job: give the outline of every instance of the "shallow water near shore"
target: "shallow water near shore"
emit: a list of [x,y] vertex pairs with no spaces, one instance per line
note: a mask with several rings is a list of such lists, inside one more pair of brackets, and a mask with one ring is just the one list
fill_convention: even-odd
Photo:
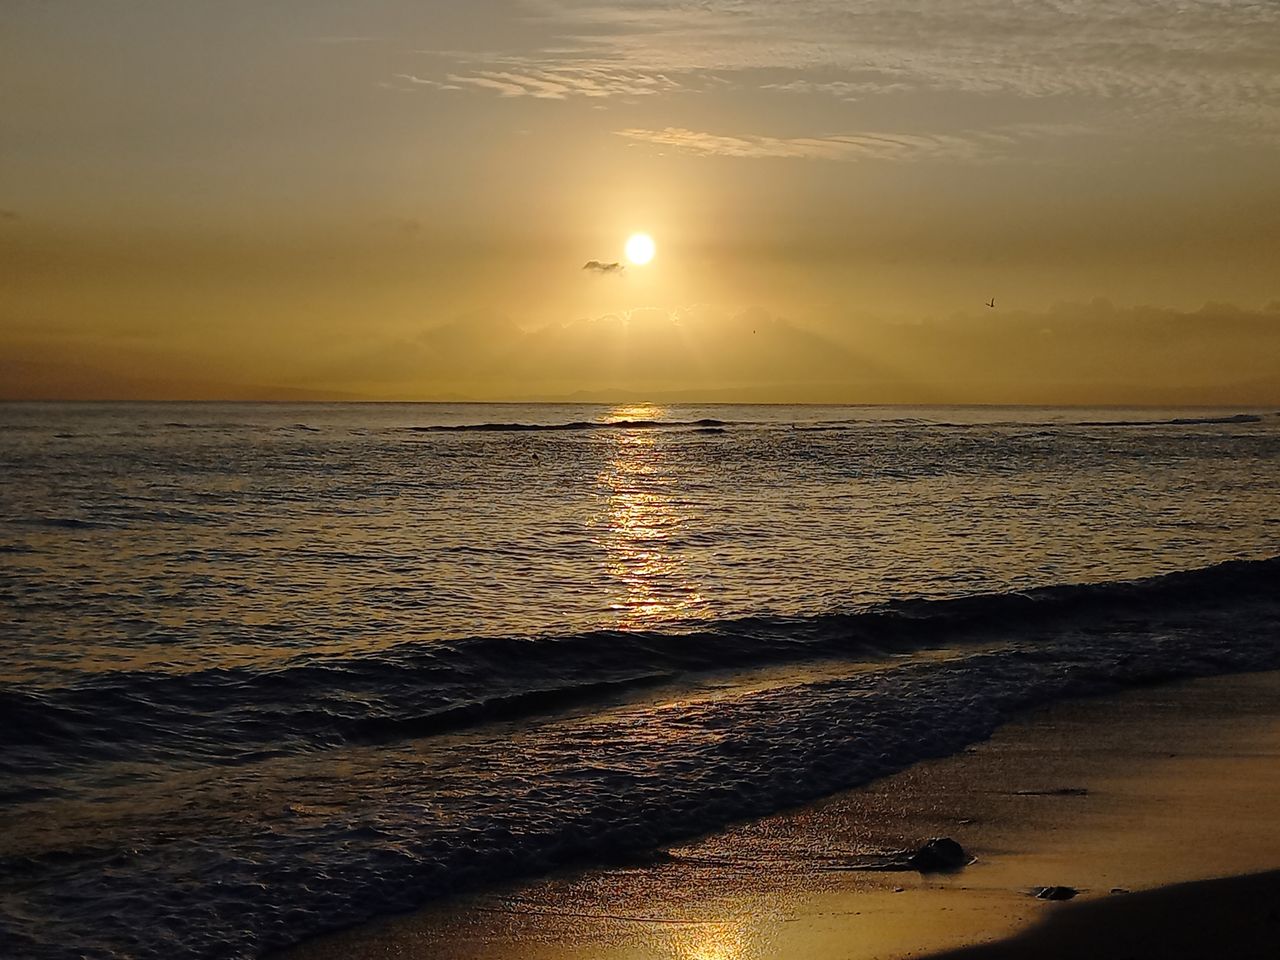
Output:
[[[533,960],[768,960],[794,956],[819,960],[903,960],[1007,938],[1064,919],[1063,910],[1094,903],[1108,911],[1109,927],[1069,956],[1209,956],[1179,951],[1178,933],[1135,944],[1144,929],[1172,924],[1126,915],[1126,902],[1145,890],[1158,897],[1167,885],[1269,870],[1280,862],[1280,763],[1280,672],[1166,684],[1039,708],[1003,727],[990,740],[950,757],[925,762],[866,787],[676,846],[659,862],[564,871],[551,877],[453,899],[308,943],[285,953],[279,960],[494,960],[517,955]],[[1235,909],[1239,928],[1196,929],[1222,920],[1214,890],[1180,898],[1177,921],[1217,945],[1266,942],[1270,910]],[[858,866],[932,836],[954,837],[973,859],[962,871],[929,873],[864,871]],[[1069,904],[1038,900],[1030,892],[1050,883],[1078,890]],[[1006,956],[1041,956],[1046,945],[1039,939],[1027,950]]]
[[0,927],[24,956],[244,956],[423,900],[583,860],[628,856],[749,816],[762,815],[964,747],[1022,709],[1050,700],[1160,679],[1275,666],[1277,650],[1280,418],[1258,411],[450,405],[13,405],[1,405],[0,602],[11,625],[0,653]]

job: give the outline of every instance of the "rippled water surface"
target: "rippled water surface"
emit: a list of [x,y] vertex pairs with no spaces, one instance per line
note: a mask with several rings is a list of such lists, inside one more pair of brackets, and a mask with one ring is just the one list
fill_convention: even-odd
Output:
[[[745,407],[698,408],[458,405],[248,405],[0,406],[3,602],[17,621],[0,661],[0,678],[59,683],[66,673],[118,669],[181,670],[386,647],[407,641],[645,626],[763,614],[807,616],[899,597],[939,597],[1166,572],[1274,550],[1280,518],[1280,416],[1253,422],[1087,426],[1072,423],[1228,418],[1231,412]],[[466,425],[566,427],[542,430],[432,430]],[[615,421],[618,428],[569,429]]]
[[847,785],[980,738],[1011,712],[1031,703],[1122,683],[1276,664],[1280,603],[1280,418],[1274,411],[489,405],[72,405],[0,404],[0,930],[20,956],[241,957],[423,898],[605,852],[638,850]]

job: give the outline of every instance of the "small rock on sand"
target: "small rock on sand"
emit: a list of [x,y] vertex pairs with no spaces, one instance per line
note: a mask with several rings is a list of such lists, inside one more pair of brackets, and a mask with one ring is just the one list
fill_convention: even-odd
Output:
[[1062,901],[1069,900],[1075,897],[1079,891],[1073,887],[1061,885],[1034,888],[1033,895],[1038,899],[1052,901]]
[[952,838],[931,838],[909,858],[909,865],[920,872],[935,872],[957,870],[969,863],[971,859],[961,845]]

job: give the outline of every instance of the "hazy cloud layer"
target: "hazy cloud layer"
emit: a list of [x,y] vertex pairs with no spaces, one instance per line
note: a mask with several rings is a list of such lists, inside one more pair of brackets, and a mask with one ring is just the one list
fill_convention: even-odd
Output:
[[[473,314],[402,336],[356,334],[328,343],[328,361],[282,353],[256,358],[270,370],[272,389],[243,387],[243,365],[219,367],[157,337],[105,346],[99,339],[43,333],[36,326],[0,337],[0,395],[7,397],[93,396],[126,398],[164,396],[360,396],[372,398],[544,399],[580,395],[612,400],[680,398],[765,401],[1211,404],[1280,405],[1280,302],[1259,310],[1214,303],[1193,311],[1117,306],[1101,300],[1036,311],[992,311],[912,323],[836,317],[802,323],[754,309],[733,313],[706,307],[643,309],[527,329],[501,314]],[[164,371],[171,381],[144,381],[137,370]]]
[[556,97],[653,93],[704,82],[710,74],[744,88],[845,99],[912,93],[1051,101],[1044,110],[1076,115],[1083,112],[1121,132],[1136,122],[1224,123],[1242,137],[1280,137],[1280,4],[1247,0],[1053,0],[724,0],[536,0],[524,6],[555,38],[534,53],[519,52],[520,69],[489,64],[476,54],[470,71],[454,71],[440,82],[486,87],[502,95]]
[[462,396],[486,399],[555,397],[581,392],[616,400],[648,395],[755,400],[820,400],[836,402],[951,402],[1241,404],[1280,404],[1280,377],[1272,359],[1280,353],[1280,302],[1258,310],[1211,303],[1195,311],[1116,306],[1102,300],[1037,311],[991,311],[912,324],[871,320],[799,323],[755,309],[732,314],[703,306],[671,311],[649,308],[527,330],[502,316],[471,316],[350,356],[315,376],[351,392]]

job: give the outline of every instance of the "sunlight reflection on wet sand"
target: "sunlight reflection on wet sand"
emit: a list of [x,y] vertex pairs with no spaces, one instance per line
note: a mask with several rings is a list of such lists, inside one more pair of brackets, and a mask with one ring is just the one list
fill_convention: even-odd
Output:
[[[1273,867],[1278,846],[1273,834],[1280,734],[1280,672],[1209,679],[1130,692],[1118,697],[1057,705],[1003,729],[974,752],[928,762],[867,787],[764,820],[747,822],[673,850],[673,862],[568,872],[459,899],[307,944],[280,957],[286,960],[493,960],[517,955],[531,960],[768,960],[796,957],[830,960],[903,958],[1010,934],[1057,907],[1026,895],[1031,885],[1053,879],[1079,886],[1082,900],[1107,898],[1112,888],[1139,889],[1206,876],[1226,876]],[[952,831],[979,859],[961,874],[865,873],[812,869],[812,855],[852,849],[882,849]],[[1087,795],[1026,794],[1024,787],[1057,783],[1085,785]]]
[[733,920],[676,929],[672,937],[672,955],[680,960],[738,960],[744,956],[744,947],[749,938],[745,921]]

